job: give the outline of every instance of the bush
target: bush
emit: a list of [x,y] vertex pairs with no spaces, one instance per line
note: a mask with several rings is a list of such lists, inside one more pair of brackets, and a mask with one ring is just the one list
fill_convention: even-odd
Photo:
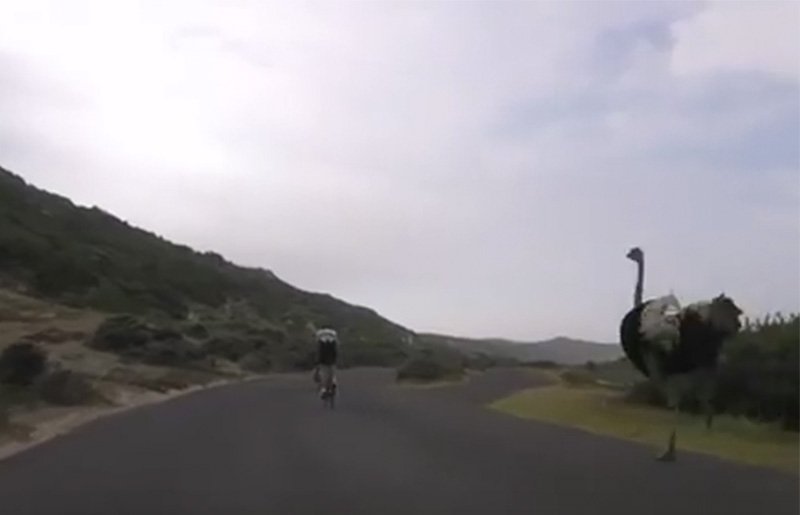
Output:
[[272,368],[277,371],[304,370],[311,370],[316,364],[316,350],[314,346],[299,340],[295,340],[269,350],[269,355]]
[[129,356],[135,357],[148,364],[167,366],[179,366],[184,365],[202,358],[204,354],[203,350],[198,346],[188,341],[181,338],[176,339],[160,340],[152,341],[143,346],[132,350],[128,352]]
[[52,344],[58,344],[70,341],[81,340],[86,337],[86,333],[79,331],[67,331],[54,327],[49,327],[49,328],[24,336],[25,340],[36,343],[37,342]]
[[11,345],[0,354],[0,383],[13,385],[26,386],[32,384],[35,379],[45,371],[46,367],[46,354],[32,343],[22,342]]
[[483,371],[493,367],[497,365],[496,360],[484,353],[478,353],[474,355],[466,357],[464,360],[465,367],[472,370]]
[[115,352],[127,358],[131,358],[155,365],[174,366],[183,365],[202,358],[206,353],[205,348],[185,339],[180,331],[169,326],[149,324],[138,318],[128,315],[121,315],[112,317],[103,322],[97,330],[89,346],[97,349]]
[[667,405],[665,396],[662,391],[657,388],[650,380],[645,380],[634,383],[628,391],[625,398],[628,402],[663,407]]
[[269,372],[272,368],[272,361],[268,353],[263,351],[255,351],[244,356],[239,362],[242,369],[253,372],[260,373]]
[[64,406],[72,406],[91,403],[100,400],[100,396],[92,386],[87,379],[69,370],[60,370],[44,375],[37,384],[37,389],[41,398],[47,402],[52,404]]
[[167,341],[182,340],[183,336],[181,332],[171,328],[158,327],[151,329],[151,334],[150,339],[157,341]]
[[89,344],[90,347],[100,350],[104,350],[116,352],[121,352],[134,348],[143,346],[152,338],[151,329],[142,321],[135,317],[128,315],[121,315],[108,318],[98,328]]
[[731,342],[724,347],[722,363],[720,367],[714,406],[719,410],[767,421],[778,421],[787,429],[797,430],[800,425],[800,337],[800,319],[795,315],[786,320],[778,314],[772,321],[768,319],[744,330]]
[[103,375],[102,380],[126,385],[141,386],[144,380],[140,373],[139,373],[133,369],[122,366],[117,366],[112,368]]
[[263,341],[256,339],[237,336],[225,336],[223,337],[213,337],[203,345],[203,349],[204,353],[220,356],[232,361],[237,361],[241,359],[246,355],[259,349],[264,345]]
[[195,323],[190,325],[183,330],[185,335],[198,340],[204,340],[209,338],[210,334],[209,330],[207,329],[205,325],[199,323]]
[[397,369],[397,380],[406,380],[432,381],[446,379],[456,379],[462,377],[464,373],[463,362],[461,356],[456,353],[447,352],[439,349],[424,348],[418,350],[402,365]]

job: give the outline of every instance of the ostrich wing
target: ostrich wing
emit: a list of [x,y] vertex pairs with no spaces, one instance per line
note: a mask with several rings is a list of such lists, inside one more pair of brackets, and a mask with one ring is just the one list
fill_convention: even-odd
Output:
[[680,316],[681,308],[677,298],[672,294],[651,300],[642,310],[640,330],[642,338],[651,344],[662,348],[664,352],[670,353],[678,343],[680,336]]

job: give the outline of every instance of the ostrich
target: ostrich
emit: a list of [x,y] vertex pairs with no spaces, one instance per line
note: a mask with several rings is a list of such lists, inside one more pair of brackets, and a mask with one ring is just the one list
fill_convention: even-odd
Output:
[[636,368],[647,377],[665,394],[669,407],[675,410],[673,425],[665,452],[657,458],[662,461],[674,461],[676,457],[675,445],[683,386],[688,378],[690,385],[699,389],[699,397],[706,412],[706,424],[710,429],[712,418],[711,399],[717,362],[723,342],[737,333],[741,327],[739,316],[742,312],[731,299],[722,294],[711,300],[692,304],[682,309],[673,294],[643,302],[644,254],[640,248],[632,248],[626,256],[638,264],[638,276],[634,296],[634,308],[623,317],[620,329],[621,344],[626,355]]

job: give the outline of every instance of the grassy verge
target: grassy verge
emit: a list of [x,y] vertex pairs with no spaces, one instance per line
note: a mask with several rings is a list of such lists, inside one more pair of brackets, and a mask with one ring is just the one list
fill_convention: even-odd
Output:
[[[577,428],[593,433],[607,435],[660,447],[666,443],[667,432],[673,419],[671,412],[654,408],[630,404],[623,401],[619,392],[590,386],[582,387],[559,384],[551,386],[526,390],[497,401],[491,405],[493,409],[519,417],[539,420]],[[723,416],[716,417],[712,431],[707,431],[701,418],[683,415],[679,424],[678,448],[685,450],[713,455],[721,458],[753,465],[773,468],[798,473],[798,433],[782,431],[771,425],[755,423],[742,418]]]

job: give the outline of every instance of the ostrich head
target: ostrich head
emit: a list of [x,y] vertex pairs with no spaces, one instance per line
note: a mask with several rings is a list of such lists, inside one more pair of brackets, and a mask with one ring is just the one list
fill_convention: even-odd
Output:
[[641,263],[644,257],[643,251],[638,247],[634,247],[627,253],[626,257],[638,263]]
[[709,322],[715,330],[727,337],[735,335],[741,328],[740,316],[743,312],[734,302],[734,301],[723,293],[713,299],[709,306]]

